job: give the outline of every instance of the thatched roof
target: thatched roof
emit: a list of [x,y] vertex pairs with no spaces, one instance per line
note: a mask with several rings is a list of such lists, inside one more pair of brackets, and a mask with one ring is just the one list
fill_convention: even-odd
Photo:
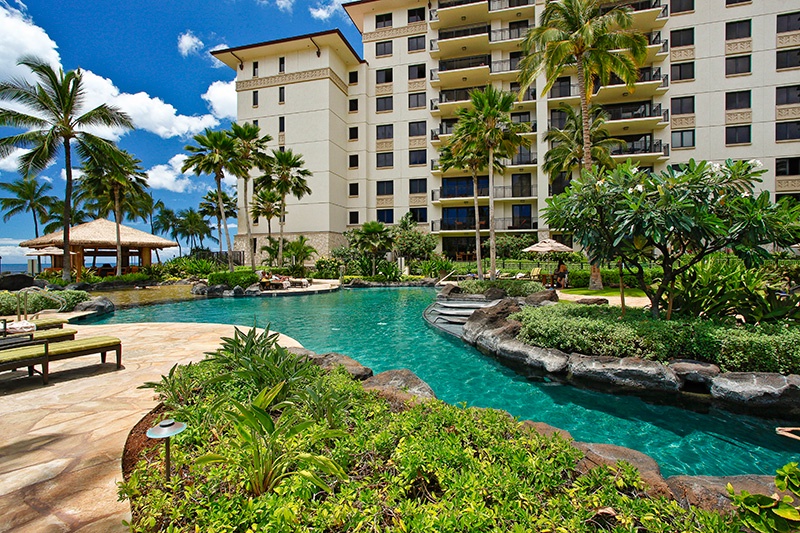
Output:
[[[116,224],[108,219],[98,219],[93,221],[70,228],[70,245],[88,248],[116,248]],[[156,248],[160,249],[179,246],[177,243],[124,225],[120,225],[121,244],[125,247],[144,248]],[[63,246],[63,230],[33,239],[21,242],[20,247],[39,248],[50,246]]]

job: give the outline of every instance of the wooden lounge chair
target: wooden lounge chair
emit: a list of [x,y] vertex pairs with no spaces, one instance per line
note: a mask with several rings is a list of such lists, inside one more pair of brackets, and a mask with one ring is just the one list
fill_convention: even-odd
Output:
[[116,368],[121,369],[122,353],[122,348],[120,339],[108,336],[97,336],[82,339],[18,347],[0,351],[0,370],[11,370],[24,366],[28,367],[29,375],[33,375],[35,365],[41,365],[43,382],[46,386],[49,378],[49,362],[87,355],[99,353],[101,357],[101,363],[106,363],[106,353],[114,351],[116,356]]

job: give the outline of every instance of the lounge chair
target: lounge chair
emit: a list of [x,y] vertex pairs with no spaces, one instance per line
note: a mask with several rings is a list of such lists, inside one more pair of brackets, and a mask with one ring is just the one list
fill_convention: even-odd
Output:
[[77,331],[73,329],[69,329],[53,328],[54,329],[39,330],[27,333],[13,334],[0,338],[0,349],[4,349],[9,348],[34,344],[42,344],[46,342],[58,342],[74,340]]

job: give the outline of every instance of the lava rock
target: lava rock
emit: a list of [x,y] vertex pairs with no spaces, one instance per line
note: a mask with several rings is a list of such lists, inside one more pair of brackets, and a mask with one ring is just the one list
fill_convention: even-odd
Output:
[[324,354],[307,354],[310,360],[322,368],[329,371],[335,370],[338,366],[343,366],[346,371],[356,380],[362,381],[373,376],[373,371],[368,367],[363,366],[357,361],[345,355],[332,352]]
[[800,376],[796,375],[785,376],[772,373],[756,373],[732,372],[718,375],[712,379],[711,394],[713,398],[722,402],[750,408],[758,408],[769,407],[779,412],[781,417],[795,417],[800,416]]
[[673,371],[661,363],[637,358],[592,357],[574,353],[569,357],[569,370],[570,378],[578,381],[586,380],[629,389],[661,391],[677,391],[680,387],[680,381]]
[[686,360],[683,359],[671,361],[668,366],[678,377],[682,384],[686,382],[710,384],[714,378],[720,374],[720,368],[716,365],[709,363],[691,360]]
[[232,289],[233,296],[239,297],[244,296],[245,292],[245,291],[241,286],[237,285]]
[[569,355],[559,350],[551,348],[543,348],[526,344],[514,338],[504,338],[497,343],[496,357],[504,359],[516,364],[520,364],[539,373],[544,372],[552,374],[558,374],[563,373],[567,370],[569,361]]
[[487,330],[493,330],[504,326],[508,316],[514,313],[519,312],[521,308],[516,300],[512,299],[504,299],[492,306],[475,310],[464,325],[462,337],[467,342],[474,345],[481,333]]
[[224,296],[224,292],[228,289],[227,285],[221,284],[217,285],[207,286],[206,296],[210,297],[220,297]]
[[234,291],[231,289],[227,290],[224,290],[222,294],[222,297],[228,298],[229,297],[233,297],[234,295]]
[[484,292],[484,297],[488,300],[500,300],[506,298],[507,294],[505,290],[494,287],[491,287]]
[[261,292],[260,285],[257,283],[251,285],[246,289],[244,291],[244,295],[249,296],[256,296],[260,295],[262,291]]
[[208,285],[203,282],[193,283],[191,290],[191,294],[203,296],[207,294],[208,289]]
[[633,465],[639,471],[641,478],[648,486],[647,495],[651,497],[664,496],[668,498],[671,494],[670,488],[662,476],[657,462],[649,456],[638,451],[623,447],[609,444],[595,443],[574,442],[573,446],[584,452],[584,457],[576,465],[576,470],[582,474],[586,474],[590,469],[602,465],[615,466],[618,461],[624,461]]
[[99,314],[104,314],[113,313],[115,310],[115,305],[111,300],[103,296],[97,296],[99,297],[94,297],[87,301],[81,302],[75,306],[74,311],[90,311]]
[[446,298],[452,294],[462,294],[462,289],[458,286],[454,284],[450,283],[451,284],[446,284],[443,288],[440,293],[441,296]]
[[576,303],[586,305],[608,305],[610,301],[606,298],[598,297],[591,297],[589,298],[584,298],[576,300]]
[[546,290],[528,295],[524,300],[524,303],[529,306],[541,306],[545,302],[549,302],[554,303],[559,301],[559,297],[556,291]]
[[13,291],[17,291],[35,285],[33,277],[27,274],[19,273],[10,273],[6,274],[0,275],[0,290]]
[[436,397],[430,386],[408,369],[400,369],[386,371],[371,377],[363,382],[364,390],[391,391],[396,391],[403,392],[422,399],[435,399]]
[[756,493],[770,495],[778,492],[772,476],[751,475],[716,477],[712,476],[681,476],[667,477],[666,482],[670,489],[673,497],[682,507],[687,508],[691,505],[707,510],[728,513],[733,513],[734,509],[727,487],[728,482],[732,485],[737,493],[745,490],[752,494]]
[[566,440],[574,440],[570,433],[565,430],[551,426],[542,422],[537,422],[529,420],[525,420],[520,422],[521,427],[525,428],[545,436],[550,436],[557,435]]
[[68,290],[87,291],[92,289],[92,285],[88,283],[84,282],[79,282],[73,283],[67,285],[63,290]]

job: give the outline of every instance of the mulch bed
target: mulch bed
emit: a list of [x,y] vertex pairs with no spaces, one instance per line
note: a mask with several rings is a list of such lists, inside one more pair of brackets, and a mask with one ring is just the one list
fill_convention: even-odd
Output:
[[122,466],[123,476],[126,482],[127,482],[138,461],[144,457],[151,462],[155,460],[158,455],[158,441],[147,437],[146,431],[160,422],[166,409],[163,403],[161,403],[142,418],[132,429],[127,437],[122,456]]

